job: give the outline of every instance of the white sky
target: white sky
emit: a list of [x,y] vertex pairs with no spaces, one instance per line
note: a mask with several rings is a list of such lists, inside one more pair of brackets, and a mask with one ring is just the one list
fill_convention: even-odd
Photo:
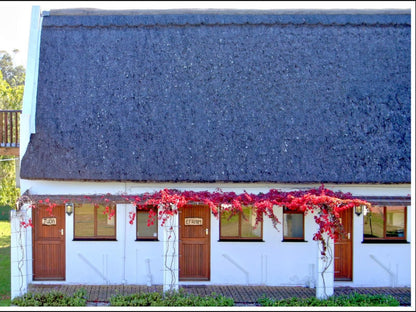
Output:
[[412,9],[412,14],[414,14],[414,1],[303,1],[0,1],[0,51],[4,50],[13,56],[13,50],[18,48],[19,52],[14,57],[14,61],[15,65],[22,65],[26,67],[26,63],[30,28],[31,12],[32,6],[40,6],[41,10],[46,10],[62,8],[73,8],[75,7],[105,9],[179,9],[183,8],[202,9],[273,9]]

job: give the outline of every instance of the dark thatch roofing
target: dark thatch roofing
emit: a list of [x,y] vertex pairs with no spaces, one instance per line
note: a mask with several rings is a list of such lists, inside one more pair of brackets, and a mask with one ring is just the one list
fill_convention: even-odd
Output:
[[411,43],[410,11],[384,12],[377,11],[363,12],[317,11],[302,12],[276,11],[262,13],[257,11],[135,12],[72,11],[50,11],[44,16],[42,25],[36,110],[36,133],[31,135],[30,142],[21,164],[21,179],[124,181],[240,182],[323,183],[411,183]]

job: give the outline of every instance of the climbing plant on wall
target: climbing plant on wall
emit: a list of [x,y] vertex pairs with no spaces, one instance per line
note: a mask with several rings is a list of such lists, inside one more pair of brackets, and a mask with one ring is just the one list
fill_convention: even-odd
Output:
[[[137,195],[118,195],[110,194],[91,196],[72,196],[64,197],[60,196],[48,197],[38,195],[34,196],[24,195],[19,198],[18,202],[29,202],[32,209],[41,205],[52,214],[54,208],[58,205],[69,201],[78,202],[91,202],[105,206],[104,213],[111,218],[115,213],[114,207],[116,203],[131,203],[140,209],[144,209],[150,206],[158,206],[157,216],[151,209],[149,213],[148,225],[152,225],[157,217],[161,222],[161,226],[165,225],[166,221],[189,203],[201,202],[210,207],[212,214],[217,218],[220,211],[227,211],[232,215],[243,211],[242,206],[253,206],[256,216],[256,225],[266,217],[270,218],[275,229],[280,222],[276,216],[273,208],[278,206],[293,210],[300,211],[306,214],[314,212],[314,220],[319,228],[312,238],[321,243],[322,255],[325,255],[327,248],[327,237],[332,238],[336,242],[343,236],[343,230],[339,215],[342,210],[351,209],[357,206],[371,206],[370,202],[354,197],[349,193],[337,192],[327,189],[322,185],[315,189],[284,192],[273,188],[266,193],[253,194],[245,192],[238,194],[234,192],[225,192],[219,189],[213,192],[205,191],[183,191],[172,189],[168,189]],[[136,216],[134,212],[129,212],[129,223],[133,224]],[[23,227],[32,226],[31,219],[20,222]]]

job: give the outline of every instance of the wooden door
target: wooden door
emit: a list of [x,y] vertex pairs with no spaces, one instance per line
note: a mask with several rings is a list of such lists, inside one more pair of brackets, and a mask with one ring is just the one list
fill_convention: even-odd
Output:
[[65,280],[65,210],[63,205],[59,205],[54,207],[51,215],[44,207],[40,206],[32,210],[33,228],[33,280]]
[[209,207],[201,205],[188,205],[180,210],[179,217],[179,222],[180,226],[179,233],[179,281],[205,281],[210,280],[210,211]]
[[345,231],[346,237],[341,239],[340,241],[334,244],[334,280],[352,281],[352,267],[353,263],[352,260],[353,259],[352,254],[353,250],[352,249],[353,227],[352,225],[353,221],[353,209],[346,209],[340,213],[341,221]]

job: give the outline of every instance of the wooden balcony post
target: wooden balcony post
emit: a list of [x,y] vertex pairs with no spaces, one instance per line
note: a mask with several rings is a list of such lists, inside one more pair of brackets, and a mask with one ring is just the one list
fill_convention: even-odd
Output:
[[20,115],[22,111],[20,110],[0,110],[0,155],[4,155],[19,156],[19,133],[20,129],[19,124]]

